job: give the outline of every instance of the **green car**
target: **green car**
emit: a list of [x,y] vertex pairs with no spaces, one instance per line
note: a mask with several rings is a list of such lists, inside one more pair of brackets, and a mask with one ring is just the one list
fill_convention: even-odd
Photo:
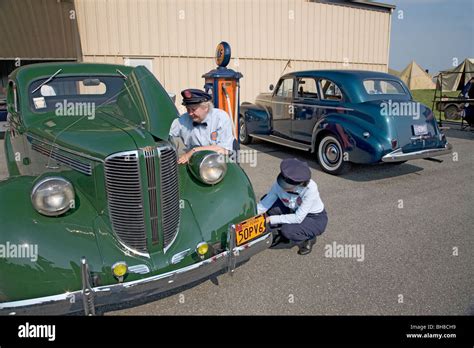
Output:
[[124,303],[160,293],[225,272],[232,272],[238,264],[270,246],[271,234],[266,231],[263,216],[257,216],[255,195],[249,179],[239,165],[213,152],[197,152],[186,165],[177,165],[177,149],[169,135],[169,129],[178,112],[167,92],[146,68],[104,64],[58,63],[31,65],[19,68],[10,75],[7,92],[8,128],[5,137],[5,154],[9,176],[0,183],[0,314],[62,314],[80,312],[91,315],[101,306]]

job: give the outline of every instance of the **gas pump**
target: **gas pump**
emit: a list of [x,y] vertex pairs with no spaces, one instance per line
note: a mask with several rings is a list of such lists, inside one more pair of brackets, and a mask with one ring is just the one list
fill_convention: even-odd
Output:
[[240,88],[239,81],[243,76],[241,73],[227,68],[231,57],[231,50],[230,45],[226,42],[222,42],[217,45],[215,59],[218,66],[216,69],[210,71],[202,76],[205,80],[204,88],[206,92],[212,95],[213,99],[214,107],[221,109],[227,112],[231,119],[233,124],[233,131],[235,139],[239,142],[239,131],[238,122],[240,99],[239,94]]

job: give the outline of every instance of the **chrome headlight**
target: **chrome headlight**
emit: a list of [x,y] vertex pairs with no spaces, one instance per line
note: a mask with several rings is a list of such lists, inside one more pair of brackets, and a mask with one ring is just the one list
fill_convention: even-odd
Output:
[[224,177],[226,173],[227,169],[227,164],[225,163],[224,156],[220,155],[216,153],[212,153],[205,156],[201,161],[199,168],[199,173],[202,180],[206,183],[211,184],[215,184],[221,181]]
[[38,182],[33,188],[31,195],[31,200],[34,207],[39,213],[48,216],[58,216],[65,213],[74,206],[75,192],[71,183],[65,179],[60,177],[48,177]]
[[195,177],[203,183],[212,185],[217,183],[221,181],[224,177],[226,173],[227,169],[226,156],[219,154],[215,152],[206,150],[197,152],[192,156],[188,164],[189,169]]

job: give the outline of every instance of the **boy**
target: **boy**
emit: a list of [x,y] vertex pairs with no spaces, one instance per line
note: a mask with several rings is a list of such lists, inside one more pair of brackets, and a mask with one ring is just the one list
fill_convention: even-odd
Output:
[[262,199],[258,205],[258,214],[267,213],[266,222],[275,227],[273,229],[275,237],[272,247],[284,241],[293,243],[299,246],[298,254],[303,255],[307,255],[312,251],[312,247],[316,241],[316,236],[323,233],[327,225],[328,220],[324,205],[320,198],[317,185],[311,178],[311,172],[306,162],[302,162],[295,158],[282,160],[280,167],[281,171],[271,189],[269,193]]

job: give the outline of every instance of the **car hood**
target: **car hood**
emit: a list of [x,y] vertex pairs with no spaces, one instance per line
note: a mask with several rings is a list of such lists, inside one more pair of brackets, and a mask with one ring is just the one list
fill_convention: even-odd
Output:
[[93,120],[86,117],[51,116],[49,117],[43,115],[40,120],[29,127],[28,133],[29,135],[38,137],[49,142],[86,155],[102,159],[113,153],[136,149],[138,145],[137,139],[145,140],[149,139],[153,140],[147,131],[134,126],[108,113],[107,114],[97,111]]

